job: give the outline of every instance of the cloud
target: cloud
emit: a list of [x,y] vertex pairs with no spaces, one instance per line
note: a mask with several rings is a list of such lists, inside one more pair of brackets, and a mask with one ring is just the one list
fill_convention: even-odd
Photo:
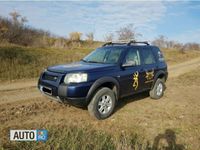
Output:
[[[71,19],[72,22],[75,17],[78,21],[77,22],[81,23],[86,24],[89,26],[93,27],[94,30],[100,34],[100,32],[105,34],[107,32],[114,32],[121,27],[126,25],[129,24],[134,24],[134,26],[138,29],[142,30],[142,27],[145,31],[150,30],[148,31],[153,31],[156,27],[156,22],[160,21],[165,15],[166,11],[166,6],[161,2],[147,2],[149,3],[143,2],[134,2],[128,1],[124,2],[120,1],[122,2],[88,2],[87,5],[80,5]],[[70,9],[66,9],[65,13],[67,14],[71,11]],[[71,4],[74,6],[74,3]]]
[[40,28],[47,29],[59,35],[63,35],[68,33],[72,31],[91,32],[95,32],[98,39],[102,39],[105,34],[109,32],[114,32],[121,27],[129,24],[133,24],[141,32],[145,31],[144,34],[148,34],[153,33],[156,28],[156,23],[158,22],[165,16],[167,9],[166,5],[161,1],[154,1],[150,2],[142,1],[97,1],[88,1],[84,2],[82,1],[78,1],[70,2],[72,1],[62,2],[46,2],[1,2],[0,9],[0,15],[7,15],[11,10],[16,10],[28,18],[29,24],[35,27]]

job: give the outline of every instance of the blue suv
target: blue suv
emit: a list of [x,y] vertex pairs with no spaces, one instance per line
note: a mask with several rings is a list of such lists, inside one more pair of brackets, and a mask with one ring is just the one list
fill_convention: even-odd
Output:
[[118,100],[124,97],[145,91],[149,91],[150,97],[154,99],[158,99],[162,97],[165,89],[165,82],[168,76],[167,66],[162,53],[158,47],[150,45],[146,42],[141,42],[132,41],[128,42],[122,42],[116,43],[110,42],[105,44],[101,47],[96,49],[87,56],[78,62],[48,67],[41,75],[38,82],[38,88],[43,94],[60,102],[65,103],[69,103],[77,106],[88,107],[88,110],[91,115],[98,119],[104,119],[110,116],[113,112]]

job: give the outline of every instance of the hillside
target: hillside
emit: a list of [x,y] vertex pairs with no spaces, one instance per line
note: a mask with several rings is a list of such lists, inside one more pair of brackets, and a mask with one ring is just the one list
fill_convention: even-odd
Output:
[[[68,63],[80,60],[82,58],[97,47],[101,46],[100,42],[89,43],[85,42],[85,43],[78,47],[76,47],[72,49],[66,49],[44,48],[25,47],[21,46],[15,45],[8,44],[10,45],[0,45],[0,81],[13,80],[36,78],[38,78],[39,74],[47,67],[51,65],[61,64],[66,63]],[[175,49],[162,49],[163,52],[166,60],[168,64],[174,64],[186,61],[200,56],[200,51],[187,51],[184,53],[182,53]]]
[[27,78],[33,78],[38,77],[42,70],[51,65],[66,63],[73,62],[79,60],[100,44],[98,43],[94,43],[89,45],[75,48],[71,49],[60,49],[46,48],[42,48],[26,47],[14,45],[15,46],[2,46],[0,45],[0,81],[11,80]]

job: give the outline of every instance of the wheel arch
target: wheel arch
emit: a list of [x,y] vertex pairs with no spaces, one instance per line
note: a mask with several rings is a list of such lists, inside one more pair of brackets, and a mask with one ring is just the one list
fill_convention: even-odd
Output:
[[165,71],[161,70],[158,72],[157,72],[154,78],[154,79],[151,89],[152,89],[155,83],[158,78],[165,80],[163,81],[165,82],[167,78],[167,75]]
[[86,98],[87,103],[88,103],[92,100],[91,99],[98,89],[102,87],[107,87],[114,91],[116,98],[117,100],[119,97],[119,87],[120,89],[119,82],[113,77],[103,77],[95,81],[89,90]]

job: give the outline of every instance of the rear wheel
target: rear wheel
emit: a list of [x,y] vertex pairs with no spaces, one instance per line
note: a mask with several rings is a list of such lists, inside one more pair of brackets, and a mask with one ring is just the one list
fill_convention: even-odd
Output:
[[107,118],[113,113],[116,101],[115,95],[113,91],[110,89],[105,87],[100,89],[99,89],[93,97],[91,101],[88,106],[88,110],[91,115],[98,119],[103,119]]
[[165,87],[165,83],[162,79],[158,78],[155,83],[154,86],[150,91],[150,93],[149,93],[151,98],[154,99],[160,99],[164,94]]

